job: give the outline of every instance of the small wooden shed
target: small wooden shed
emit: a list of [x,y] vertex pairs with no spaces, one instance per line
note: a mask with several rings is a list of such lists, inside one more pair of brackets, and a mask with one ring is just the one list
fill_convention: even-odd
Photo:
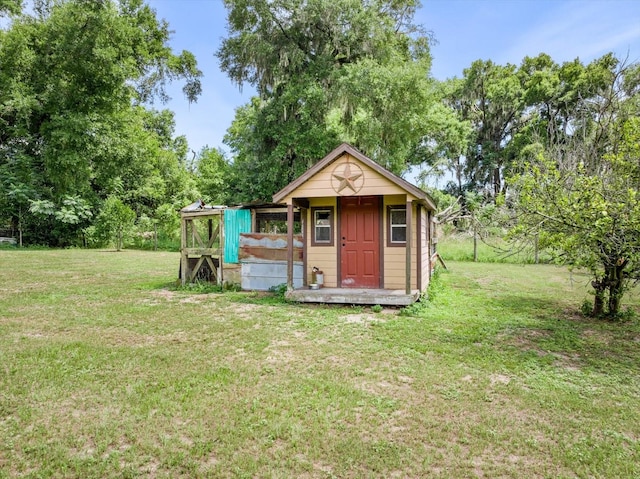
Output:
[[[374,162],[349,144],[344,142],[302,175],[273,196],[274,203],[286,204],[288,213],[288,298],[294,301],[355,304],[405,305],[415,302],[429,285],[432,226],[436,206],[428,194]],[[293,213],[298,207],[301,213],[304,263],[303,286],[294,288],[293,277]],[[315,290],[309,287],[317,270],[322,272],[323,286]]]

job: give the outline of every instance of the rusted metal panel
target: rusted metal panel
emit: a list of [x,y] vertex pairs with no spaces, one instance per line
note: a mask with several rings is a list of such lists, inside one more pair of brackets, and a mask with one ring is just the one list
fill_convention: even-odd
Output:
[[[287,283],[287,267],[288,243],[286,234],[241,233],[240,238],[239,256],[241,264],[241,284],[243,290],[268,290],[272,287]],[[302,287],[303,281],[303,244],[301,235],[293,235],[293,255],[294,259],[293,270],[293,287]]]
[[[242,233],[240,237],[239,260],[244,261],[258,260],[287,261],[287,235],[281,234]],[[301,235],[296,235],[293,240],[294,246],[293,251],[294,257],[294,261],[303,261],[303,245]]]
[[[239,261],[246,260],[257,259],[277,261],[287,261],[287,249],[271,249],[260,247],[242,247],[239,252]],[[294,261],[302,261],[303,257],[301,249],[294,249]]]
[[[242,233],[240,236],[240,246],[261,246],[265,248],[276,249],[287,249],[287,234],[275,234],[253,233]],[[303,248],[302,235],[294,235],[293,239],[295,248]]]

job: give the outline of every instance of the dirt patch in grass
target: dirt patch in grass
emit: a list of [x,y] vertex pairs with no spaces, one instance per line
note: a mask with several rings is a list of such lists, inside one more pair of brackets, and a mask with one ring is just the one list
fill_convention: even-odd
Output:
[[155,290],[150,293],[153,296],[155,296],[163,299],[168,301],[172,301],[177,295],[176,291],[172,291],[167,289],[162,289],[158,290]]
[[568,353],[563,353],[555,352],[551,353],[555,360],[554,364],[559,367],[568,371],[580,371],[582,366],[582,359],[579,354],[575,353],[572,354]]
[[540,357],[546,356],[549,353],[543,349],[539,343],[550,339],[551,335],[548,330],[532,329],[519,329],[517,330],[499,334],[496,338],[499,342],[516,348],[525,352],[533,352]]
[[489,381],[491,385],[491,386],[498,385],[507,385],[511,382],[512,378],[506,375],[502,374],[491,374],[489,377]]
[[614,335],[610,331],[606,331],[591,329],[584,329],[581,334],[583,338],[591,342],[594,342],[606,346],[610,345],[614,339]]
[[268,353],[267,357],[265,358],[265,362],[274,365],[282,365],[296,362],[297,358],[297,352],[291,348],[291,345],[288,341],[280,340],[278,341],[273,341],[266,349]]
[[381,402],[391,404],[392,400],[399,399],[410,402],[416,395],[420,394],[414,386],[414,380],[403,376],[403,379],[394,381],[380,380],[365,380],[360,382],[356,382],[355,386],[359,389],[375,397]]
[[367,324],[378,322],[383,322],[387,319],[379,313],[375,315],[367,313],[357,313],[355,314],[349,314],[343,317],[344,323]]

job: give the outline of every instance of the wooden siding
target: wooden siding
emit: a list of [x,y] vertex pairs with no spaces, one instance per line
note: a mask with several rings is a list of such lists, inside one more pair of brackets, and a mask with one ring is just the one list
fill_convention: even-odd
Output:
[[299,177],[279,191],[273,195],[273,203],[288,203],[296,197],[295,192],[300,188],[309,180],[314,177],[324,169],[329,167],[333,163],[344,158],[346,154],[357,160],[364,165],[373,170],[393,184],[397,186],[413,200],[418,200],[424,203],[429,210],[435,211],[436,206],[432,199],[427,193],[403,179],[395,175],[364,155],[356,149],[347,143],[342,143]]
[[[404,205],[406,201],[406,195],[398,195],[386,196],[384,199],[384,213],[383,217],[384,225],[383,229],[384,259],[384,289],[404,289],[406,284],[406,253],[405,248],[399,247],[387,247],[388,221],[387,206],[396,205]],[[417,220],[416,207],[414,203],[412,210],[412,215],[411,262],[411,289],[417,289],[417,243],[415,233],[417,229]]]
[[426,290],[429,284],[430,276],[430,250],[429,227],[429,216],[427,211],[423,208],[421,210],[421,229],[420,238],[422,243],[421,252],[421,261],[422,289]]
[[[356,164],[362,169],[363,175],[363,184],[361,189],[357,193],[358,196],[395,195],[409,196],[410,200],[417,199],[409,194],[399,186],[393,183],[367,165],[361,162],[349,154],[345,154],[334,162],[331,163],[288,195],[284,200],[288,205],[292,202],[294,197],[301,198],[323,198],[335,196],[337,194],[333,188],[332,183],[332,175],[336,168],[339,172],[346,163]],[[351,190],[346,189],[342,191],[351,193]]]
[[337,229],[338,225],[337,218],[337,214],[334,214],[333,235],[333,246],[312,246],[311,243],[313,223],[311,216],[311,207],[323,207],[330,206],[337,210],[337,202],[335,197],[323,198],[310,198],[309,203],[310,207],[307,211],[306,231],[305,238],[307,238],[307,258],[306,256],[307,269],[306,274],[309,285],[312,281],[312,268],[317,266],[324,274],[324,287],[338,287],[337,268],[338,243],[337,238]]
[[[383,197],[383,232],[384,278],[384,289],[404,289],[406,282],[406,255],[405,248],[400,247],[387,247],[387,206],[406,204],[406,194],[397,194]],[[324,287],[339,287],[337,273],[338,249],[337,212],[333,227],[334,246],[311,246],[310,241],[313,226],[310,209],[307,210],[306,235],[309,239],[307,245],[307,280],[311,283],[312,267],[317,267],[324,272]],[[427,289],[429,278],[429,243],[427,235],[428,217],[426,210],[421,208],[421,227],[422,289]],[[411,261],[411,289],[417,289],[418,281],[417,263],[418,247],[416,235],[418,221],[416,207],[414,203],[412,216]],[[323,198],[310,198],[310,207],[332,206],[337,209],[337,202],[335,197],[325,197]]]

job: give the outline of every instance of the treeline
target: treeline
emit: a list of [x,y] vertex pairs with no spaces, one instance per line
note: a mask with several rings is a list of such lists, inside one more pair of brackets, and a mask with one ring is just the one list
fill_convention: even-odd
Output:
[[24,243],[57,246],[105,243],[118,236],[135,221],[149,223],[148,228],[168,222],[175,224],[175,209],[197,196],[195,180],[187,168],[188,147],[185,137],[175,137],[173,115],[170,111],[152,109],[153,100],[166,100],[165,86],[169,81],[182,80],[187,101],[195,101],[200,93],[200,73],[193,55],[186,51],[176,54],[168,48],[169,28],[148,6],[137,0],[105,1],[35,1],[33,13],[19,14],[19,2],[3,1],[4,13],[11,14],[11,21],[0,34],[0,222],[11,225]]
[[509,178],[524,169],[531,156],[542,150],[563,156],[579,153],[589,171],[597,171],[601,157],[618,151],[621,139],[620,128],[627,120],[638,115],[638,89],[640,85],[640,70],[638,64],[631,64],[609,53],[587,64],[582,63],[579,59],[561,64],[556,63],[546,54],[524,58],[520,65],[498,65],[490,61],[475,61],[464,73],[462,78],[446,81],[444,100],[470,128],[465,141],[451,146],[445,157],[429,162],[437,171],[448,170],[456,179],[446,187],[453,195],[462,195],[467,191],[477,192],[494,199],[507,192]]

